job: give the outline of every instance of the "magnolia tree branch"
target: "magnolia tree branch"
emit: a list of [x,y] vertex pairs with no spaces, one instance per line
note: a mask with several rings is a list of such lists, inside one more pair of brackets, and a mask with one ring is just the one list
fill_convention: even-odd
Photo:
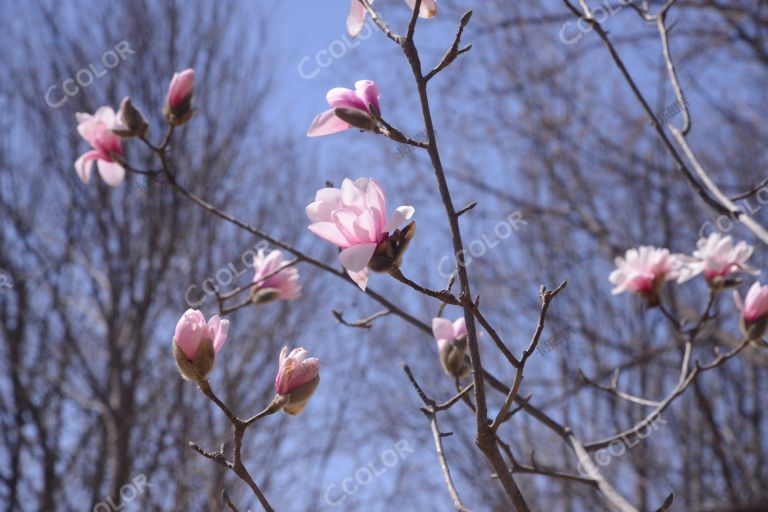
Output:
[[[584,1],[580,1],[581,11],[569,0],[562,0],[567,8],[575,15],[583,19],[590,24],[607,48],[614,62],[648,117],[655,131],[673,160],[679,172],[683,174],[689,184],[704,202],[719,214],[727,215],[741,222],[756,236],[768,246],[768,231],[726,197],[702,169],[698,168],[682,133],[676,137],[681,146],[686,153],[691,153],[686,155],[694,167],[694,171],[690,170],[668,136],[630,73],[601,23],[597,21]],[[673,74],[673,83],[676,87],[676,94],[682,95],[672,63],[668,45],[664,44],[664,50],[668,71]],[[667,1],[662,9],[662,13],[657,20],[657,27],[662,33],[662,37],[666,42],[666,29],[664,25],[664,19],[667,9],[675,2]],[[673,134],[677,130],[670,125]],[[685,125],[683,129],[688,129],[689,125]]]
[[[413,36],[422,0],[416,0],[409,25],[407,37],[399,43],[410,65],[417,87],[429,147],[427,148],[450,229],[454,252],[459,290],[459,299],[463,305],[465,322],[467,331],[467,343],[470,356],[474,398],[476,410],[476,443],[489,460],[496,471],[506,492],[519,512],[526,512],[530,510],[528,505],[499,451],[494,434],[487,422],[487,408],[482,365],[478,341],[468,273],[464,257],[464,249],[458,215],[452,199],[441,160],[434,128],[427,89],[428,81],[422,70],[419,53],[413,40]],[[465,15],[463,19],[469,21],[469,15]],[[368,11],[374,10],[368,5]]]
[[550,303],[554,298],[568,283],[564,282],[553,291],[547,291],[543,285],[540,290],[541,303],[541,310],[538,325],[528,347],[524,352],[517,367],[513,384],[503,404],[491,426],[491,430],[496,432],[501,424],[507,417],[507,413],[513,402],[517,397],[520,386],[522,382],[525,365],[528,359],[534,352],[537,346],[544,328],[546,316]]
[[442,443],[442,438],[451,435],[440,432],[437,417],[437,412],[441,410],[445,410],[449,408],[459,400],[463,398],[474,385],[470,384],[455,396],[439,406],[434,400],[428,397],[416,380],[408,365],[403,365],[403,368],[411,383],[425,406],[426,407],[421,409],[425,416],[429,419],[434,440],[435,448],[447,488],[451,497],[452,503],[455,509],[460,512],[469,512],[469,510],[464,504],[460,497],[455,485],[447,462]]
[[[190,447],[198,453],[214,461],[231,470],[248,485],[266,512],[272,512],[273,509],[264,494],[254,480],[243,463],[241,454],[243,437],[246,429],[256,421],[261,418],[274,413],[280,409],[275,400],[260,413],[247,420],[243,420],[233,413],[229,407],[216,395],[207,379],[201,379],[198,383],[199,390],[207,397],[225,414],[232,425],[234,444],[232,462],[228,461],[224,453],[224,445],[216,452],[207,452],[200,448],[197,444],[189,443]],[[230,503],[226,504],[231,508],[235,507]],[[225,503],[229,500],[225,497]]]

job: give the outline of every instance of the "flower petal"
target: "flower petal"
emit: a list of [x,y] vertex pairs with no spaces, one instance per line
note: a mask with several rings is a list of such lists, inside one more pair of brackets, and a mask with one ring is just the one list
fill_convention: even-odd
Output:
[[334,134],[349,129],[351,126],[334,115],[333,110],[328,110],[315,117],[307,132],[307,136],[314,137]]
[[336,225],[331,222],[317,222],[309,225],[309,230],[316,234],[318,236],[342,248],[348,247],[349,244],[346,238]]
[[355,37],[360,33],[364,25],[366,13],[365,7],[363,5],[359,0],[352,0],[347,20],[347,29],[350,36]]
[[366,244],[361,244],[352,246],[345,249],[339,254],[339,259],[344,267],[348,270],[355,272],[362,271],[368,264],[375,251],[377,244],[375,243],[370,243]]
[[97,163],[98,170],[101,177],[109,186],[116,187],[120,185],[124,181],[125,175],[125,169],[119,164],[115,162],[111,162],[104,160],[99,160]]
[[411,206],[400,206],[393,213],[388,220],[384,227],[383,232],[388,232],[400,227],[408,220],[412,217],[416,210]]
[[367,267],[359,272],[355,272],[348,270],[346,271],[350,277],[358,286],[362,291],[366,290],[368,279],[369,281],[370,272]]
[[326,98],[327,101],[332,108],[349,108],[361,110],[365,112],[368,112],[367,104],[355,92],[347,88],[337,87],[332,89],[327,93]]
[[365,106],[365,112],[370,112],[369,106],[372,105],[376,114],[380,113],[379,101],[380,93],[379,88],[373,80],[360,80],[355,83],[355,94],[358,96]]
[[97,150],[92,150],[85,153],[78,158],[75,163],[74,166],[78,176],[85,184],[89,183],[91,173],[94,160],[98,160],[101,154]]
[[449,340],[454,338],[454,326],[447,318],[437,317],[432,319],[432,331],[434,336],[436,340]]

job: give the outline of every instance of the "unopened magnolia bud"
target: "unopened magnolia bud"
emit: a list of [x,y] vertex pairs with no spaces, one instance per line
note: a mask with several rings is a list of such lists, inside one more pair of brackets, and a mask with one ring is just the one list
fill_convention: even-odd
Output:
[[311,380],[299,386],[286,395],[277,395],[289,398],[287,404],[283,406],[282,411],[290,415],[297,415],[303,410],[311,397],[319,385],[320,379],[319,374]]
[[742,315],[740,319],[740,328],[745,337],[750,340],[757,340],[762,339],[768,327],[768,315],[764,315],[751,322],[747,322]]
[[361,110],[353,108],[341,107],[333,108],[334,115],[343,121],[354,127],[367,131],[375,131],[375,127],[376,125],[371,115]]
[[188,69],[179,73],[175,73],[170,83],[165,104],[163,108],[163,112],[168,122],[173,125],[178,126],[187,122],[193,116],[192,99],[194,91],[195,74],[193,69]]
[[205,378],[213,368],[215,361],[215,353],[213,341],[208,338],[202,340],[196,351],[194,358],[190,359],[186,356],[177,343],[173,342],[173,351],[176,364],[179,371],[183,378],[197,382]]
[[143,137],[147,132],[149,127],[141,111],[132,105],[130,98],[126,96],[121,103],[120,108],[117,114],[118,125],[112,128],[113,132],[121,137],[129,137],[138,136]]
[[416,226],[415,221],[412,221],[401,230],[396,230],[389,235],[386,239],[379,243],[368,265],[369,269],[376,272],[390,272],[399,270],[406,250],[415,233]]
[[467,334],[462,336],[450,342],[445,343],[440,350],[440,359],[442,367],[447,374],[457,378],[464,376],[468,370],[465,359],[465,354],[467,343]]

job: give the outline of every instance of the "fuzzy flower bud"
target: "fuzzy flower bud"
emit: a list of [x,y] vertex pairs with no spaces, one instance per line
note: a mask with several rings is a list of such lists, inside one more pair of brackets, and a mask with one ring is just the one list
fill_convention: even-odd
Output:
[[288,353],[288,347],[283,347],[280,355],[279,368],[275,381],[275,388],[278,395],[274,401],[283,401],[283,412],[292,415],[297,415],[302,411],[319,384],[319,360],[315,358],[308,358],[308,351],[303,348],[297,348]]
[[173,347],[174,357],[178,368],[183,378],[198,382],[205,378],[213,368],[216,355],[227,339],[229,320],[220,320],[216,314],[206,323],[205,317],[200,311],[189,309],[182,316],[177,324],[173,341]]

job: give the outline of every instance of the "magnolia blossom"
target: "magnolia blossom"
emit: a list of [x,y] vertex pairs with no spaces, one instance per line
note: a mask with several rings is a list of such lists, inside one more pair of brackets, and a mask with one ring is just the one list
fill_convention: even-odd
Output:
[[204,316],[200,311],[192,309],[188,309],[180,319],[177,324],[174,338],[174,342],[190,360],[194,359],[200,346],[204,340],[211,340],[214,350],[217,354],[225,342],[228,334],[229,320],[220,320],[218,315],[212,316],[207,323]]
[[755,282],[748,291],[744,301],[743,302],[738,292],[734,290],[733,295],[737,308],[740,310],[744,319],[748,323],[752,323],[760,319],[768,314],[768,285],[762,285],[758,282]]
[[626,253],[624,258],[618,257],[614,260],[617,267],[609,276],[609,281],[617,286],[611,292],[617,294],[628,291],[640,294],[651,298],[655,297],[664,281],[672,280],[678,277],[681,263],[677,255],[671,255],[668,249],[649,246],[642,246],[636,249],[629,249]]
[[371,108],[377,116],[380,112],[379,99],[380,91],[377,85],[372,80],[360,80],[355,83],[355,90],[338,87],[330,90],[325,98],[332,108],[316,116],[308,130],[307,135],[311,137],[334,134],[348,129],[352,127],[350,123],[339,118],[333,110],[337,108],[350,109],[364,120],[371,117]]
[[445,372],[449,375],[460,377],[466,373],[468,369],[465,360],[465,352],[467,344],[467,331],[464,317],[463,316],[453,322],[441,317],[433,318],[432,325],[432,330],[438,346],[441,363]]
[[255,302],[262,303],[274,300],[294,300],[300,297],[299,273],[297,268],[290,267],[279,270],[289,264],[283,260],[283,253],[279,250],[274,250],[267,254],[264,249],[260,249],[254,258],[253,262],[255,273],[253,280],[254,285],[252,293]]
[[754,248],[742,240],[734,246],[731,236],[723,236],[718,233],[712,233],[708,237],[700,239],[697,243],[697,249],[691,257],[684,257],[679,282],[684,282],[703,272],[706,281],[711,283],[727,277],[735,272],[742,271],[755,275],[760,272],[746,263],[753,253]]
[[85,153],[78,158],[74,165],[79,178],[85,183],[89,182],[93,163],[95,160],[100,175],[107,184],[114,187],[120,185],[125,177],[125,169],[114,157],[122,157],[124,153],[119,136],[112,132],[112,128],[117,126],[115,111],[110,107],[102,106],[93,115],[86,113],[75,113],[78,124],[77,129],[81,136],[90,144],[93,149]]
[[170,123],[176,126],[183,124],[191,118],[192,114],[191,102],[194,90],[195,73],[193,69],[189,68],[181,72],[175,73],[173,76],[168,89],[164,111],[166,118]]
[[462,316],[452,323],[447,319],[439,317],[433,318],[432,325],[433,336],[435,337],[439,350],[442,350],[447,343],[452,342],[466,335],[467,331],[464,317]]
[[[365,23],[366,10],[362,3],[358,0],[352,0],[350,9],[347,20],[347,26],[349,34],[355,38],[361,31]],[[419,13],[419,16],[423,18],[430,18],[436,15],[437,9],[436,0],[422,0]],[[415,5],[415,0],[404,0],[413,11]],[[369,0],[371,4],[374,0]]]
[[213,368],[216,355],[227,339],[229,320],[222,320],[216,315],[210,318],[207,323],[203,314],[199,310],[188,309],[177,323],[173,343],[174,358],[181,374],[185,379],[197,381],[204,379]]
[[308,358],[308,351],[303,348],[297,348],[288,353],[288,347],[283,347],[280,356],[278,373],[275,380],[275,388],[278,395],[287,398],[287,403],[283,406],[283,411],[289,414],[297,414],[301,412],[319,384],[319,360],[315,358]]
[[306,207],[306,213],[312,223],[308,228],[318,236],[342,248],[339,258],[348,273],[361,289],[365,290],[369,276],[368,265],[379,244],[387,239],[389,232],[396,229],[413,216],[415,209],[411,206],[399,206],[388,219],[385,196],[379,185],[371,178],[360,178],[355,181],[344,179],[341,188],[323,188],[317,192],[315,200]]
[[181,72],[174,73],[168,89],[166,101],[170,108],[175,110],[184,106],[184,103],[189,101],[193,94],[194,89],[195,73],[193,69],[189,68]]

